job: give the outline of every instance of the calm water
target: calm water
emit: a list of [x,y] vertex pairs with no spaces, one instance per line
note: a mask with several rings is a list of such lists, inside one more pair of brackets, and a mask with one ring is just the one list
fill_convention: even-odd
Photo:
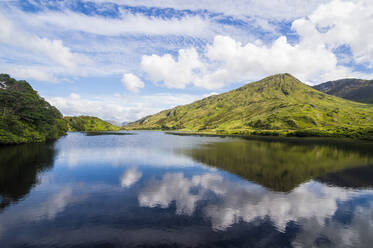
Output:
[[71,133],[52,144],[26,145],[0,148],[0,247],[237,247],[371,247],[373,243],[373,146],[358,144],[338,144],[293,141],[247,140],[236,138],[203,137],[167,135],[161,132],[148,132],[144,131],[131,135],[120,136],[114,135],[86,136],[81,133]]

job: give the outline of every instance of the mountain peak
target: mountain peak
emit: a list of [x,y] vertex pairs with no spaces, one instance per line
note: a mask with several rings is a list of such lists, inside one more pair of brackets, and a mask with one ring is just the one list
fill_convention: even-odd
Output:
[[249,91],[253,91],[263,96],[270,97],[279,97],[293,95],[297,91],[306,91],[308,92],[313,90],[307,85],[303,83],[292,75],[288,73],[284,73],[280,74],[277,74],[269,76],[259,81],[253,82],[254,83],[249,83],[238,89],[238,91],[244,90]]
[[302,82],[292,75],[288,73],[283,73],[281,74],[277,74],[269,76],[257,82],[263,82],[280,83],[299,83],[303,84]]

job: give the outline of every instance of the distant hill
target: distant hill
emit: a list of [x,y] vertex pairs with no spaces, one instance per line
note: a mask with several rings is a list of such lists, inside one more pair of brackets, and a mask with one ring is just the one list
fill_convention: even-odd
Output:
[[56,139],[66,133],[67,127],[62,115],[58,110],[38,95],[38,93],[25,81],[18,81],[5,74],[0,74],[0,144],[15,144],[24,143],[43,142],[49,139]]
[[368,137],[373,136],[373,105],[352,102],[320,92],[301,82],[289,74],[278,74],[253,83],[249,83],[235,90],[221,94],[208,97],[190,104],[163,111],[157,114],[145,117],[135,122],[129,123],[125,128],[130,129],[147,129],[180,130],[198,132],[204,132],[228,134],[261,135],[285,135],[308,136],[332,136],[355,137]]
[[77,116],[75,117],[64,117],[68,124],[69,131],[116,131],[120,129],[120,128],[106,121],[100,119],[96,117],[88,116]]
[[314,88],[325,93],[354,101],[373,104],[373,80],[351,79],[340,79],[342,80],[330,81],[314,86]]
[[122,123],[118,121],[112,120],[103,120],[115,126],[119,126],[118,127],[122,126]]

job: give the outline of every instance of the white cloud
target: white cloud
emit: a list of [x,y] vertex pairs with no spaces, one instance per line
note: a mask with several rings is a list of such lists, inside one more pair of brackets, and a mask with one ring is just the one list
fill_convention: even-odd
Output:
[[137,93],[139,92],[141,88],[144,88],[144,84],[138,77],[131,73],[127,73],[123,75],[122,80],[121,80],[123,84],[129,91]]
[[0,43],[6,44],[12,47],[16,47],[24,49],[28,52],[33,54],[37,56],[43,55],[47,57],[52,61],[69,69],[74,69],[79,64],[88,62],[88,59],[78,54],[71,52],[70,48],[66,47],[61,40],[55,39],[49,39],[35,35],[35,34],[24,31],[18,26],[13,23],[13,22],[0,12]]
[[134,73],[139,72],[138,60],[144,54],[150,54],[161,49],[174,50],[184,46],[189,43],[194,44],[203,42],[199,37],[211,37],[218,30],[221,24],[212,25],[208,17],[187,15],[179,18],[159,17],[151,17],[122,11],[117,18],[104,17],[97,15],[86,15],[63,8],[59,11],[52,11],[45,9],[41,11],[32,13],[23,11],[14,6],[9,8],[6,4],[0,12],[0,20],[2,24],[0,28],[0,53],[4,56],[0,57],[0,70],[12,74],[16,70],[30,71],[16,74],[27,79],[35,79],[41,81],[59,81],[76,76],[105,76],[122,74],[123,70]]
[[16,67],[14,68],[4,68],[4,71],[11,75],[13,77],[21,79],[26,78],[34,79],[36,80],[48,82],[57,82],[58,80],[54,75],[44,71],[45,70],[33,67],[24,68],[20,67]]
[[179,105],[190,103],[201,98],[201,96],[184,94],[164,94],[142,95],[128,95],[106,96],[84,97],[72,92],[68,97],[45,97],[47,101],[60,110],[65,116],[87,115],[96,116],[105,120],[112,120],[121,122],[126,121],[132,121],[137,120],[147,115],[154,114],[162,110]]
[[71,93],[70,96],[71,100],[80,100],[80,95],[75,93]]
[[191,83],[196,79],[195,70],[199,70],[203,69],[203,64],[200,62],[198,52],[193,48],[188,49],[183,49],[179,50],[177,61],[169,54],[167,54],[160,56],[154,54],[150,56],[142,56],[141,67],[149,76],[149,79],[156,82],[164,82],[165,87],[174,88],[184,88]]
[[209,10],[210,12],[221,13],[228,15],[239,16],[251,16],[269,18],[269,17],[278,20],[286,20],[293,19],[307,15],[310,13],[321,3],[329,2],[329,0],[279,0],[256,1],[248,0],[241,0],[229,1],[229,3],[225,0],[204,0],[186,1],[164,0],[92,0],[99,3],[109,2],[134,6],[143,6],[165,8],[174,8],[180,10],[190,9],[193,10]]
[[[346,45],[350,47],[353,53],[353,57],[357,63],[363,63],[373,69],[373,45],[371,41],[373,38],[373,32],[371,32],[373,24],[373,18],[371,13],[373,13],[373,6],[370,1],[347,1],[335,0],[327,4],[319,6],[310,16],[309,19],[310,24],[320,29],[325,29],[326,31],[320,33],[319,38],[326,44],[332,48],[335,48],[341,45]],[[313,33],[304,33],[304,39],[311,39],[315,37]]]
[[122,187],[127,188],[128,188],[140,180],[142,176],[142,172],[138,171],[136,167],[132,167],[123,173],[120,178],[120,183]]
[[187,16],[180,18],[171,18],[165,19],[161,17],[150,17],[139,14],[133,14],[126,12],[122,12],[119,18],[113,18],[91,15],[79,14],[71,11],[57,12],[53,12],[49,11],[25,16],[23,17],[28,20],[29,24],[36,26],[45,25],[51,25],[71,31],[71,30],[85,32],[93,34],[108,36],[116,36],[128,34],[167,35],[188,35],[195,36],[206,35],[210,28],[210,24],[208,20],[198,16]]

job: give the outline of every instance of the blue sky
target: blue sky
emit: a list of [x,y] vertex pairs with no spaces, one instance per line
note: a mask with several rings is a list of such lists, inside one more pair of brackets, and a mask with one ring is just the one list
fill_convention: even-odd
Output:
[[25,79],[45,98],[67,115],[94,115],[108,120],[132,121],[164,109],[191,102],[209,95],[223,92],[272,74],[289,72],[310,85],[346,77],[373,78],[373,34],[371,30],[373,23],[373,4],[368,0],[353,0],[349,1],[335,0],[270,0],[266,1],[240,0],[233,1],[219,0],[178,1],[174,0],[87,0],[73,1],[24,0],[20,1],[0,1],[0,71],[19,79]]

